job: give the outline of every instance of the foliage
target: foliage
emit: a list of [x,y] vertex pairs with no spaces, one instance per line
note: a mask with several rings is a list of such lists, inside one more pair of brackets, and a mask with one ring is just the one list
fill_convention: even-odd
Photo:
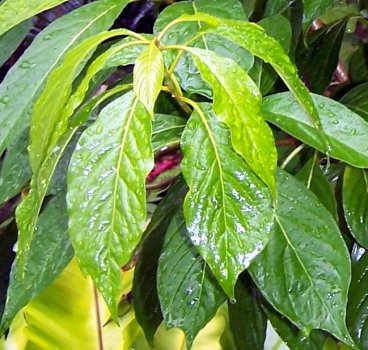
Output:
[[[175,2],[160,12],[150,35],[119,27],[119,19],[134,2],[127,0],[96,0],[60,17],[42,30],[7,73],[0,86],[0,149],[2,153],[0,177],[1,224],[0,229],[1,274],[0,337],[11,331],[5,343],[18,342],[18,347],[32,349],[94,347],[114,349],[186,348],[264,349],[271,328],[293,349],[368,348],[366,329],[367,318],[368,180],[368,140],[367,67],[360,56],[368,30],[366,2],[351,5],[326,1],[210,1],[200,0]],[[0,3],[0,64],[6,62],[27,35],[35,16],[65,1],[7,0]],[[351,71],[351,79],[340,72],[345,62],[360,62]],[[355,33],[355,40],[349,40],[349,31]]]

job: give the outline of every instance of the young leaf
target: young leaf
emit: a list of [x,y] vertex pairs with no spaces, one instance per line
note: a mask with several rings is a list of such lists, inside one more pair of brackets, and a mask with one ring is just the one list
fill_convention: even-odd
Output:
[[328,138],[330,147],[328,154],[332,157],[338,159],[357,167],[368,167],[368,145],[367,141],[368,125],[361,117],[339,103],[326,97],[317,95],[312,95],[319,112],[324,132],[324,138],[321,135],[310,121],[308,117],[290,93],[286,92],[265,97],[263,101],[262,108],[264,113],[265,119],[279,127],[291,135],[322,152],[325,152],[324,141],[323,139]]
[[158,48],[155,40],[152,40],[144,52],[142,52],[135,63],[133,84],[134,86],[134,90],[140,101],[144,105],[152,117],[153,115],[154,106],[161,89],[162,84],[164,77],[164,71],[165,69],[163,56],[160,49]]
[[158,297],[157,280],[158,261],[161,253],[167,229],[174,214],[181,208],[187,189],[187,187],[181,177],[172,187],[156,209],[144,233],[144,239],[134,273],[133,290],[132,289],[134,303],[134,307],[136,318],[143,329],[148,342],[153,346],[155,332],[161,323],[163,318]]
[[354,88],[341,98],[340,102],[345,105],[363,118],[368,122],[368,82],[359,85]]
[[184,177],[190,188],[184,204],[184,212],[189,233],[192,241],[212,270],[224,291],[234,299],[234,286],[238,276],[260,252],[267,243],[273,222],[273,215],[270,192],[260,179],[256,177],[241,157],[234,152],[231,146],[229,131],[224,124],[220,123],[213,114],[209,104],[201,104],[190,118],[182,136],[182,149],[184,156],[182,163],[182,169]]
[[267,300],[271,303],[273,307],[284,315],[307,335],[312,329],[321,329],[329,332],[349,345],[353,345],[345,324],[345,320],[348,288],[350,280],[350,264],[349,253],[335,221],[329,212],[324,208],[315,195],[290,175],[283,171],[279,171],[277,175],[278,189],[278,204],[276,212],[276,224],[271,234],[270,240],[264,251],[254,260],[249,269],[253,279]]
[[203,260],[190,241],[185,225],[183,214],[180,211],[172,220],[168,229],[164,245],[159,261],[157,280],[159,297],[162,311],[164,316],[165,324],[169,327],[175,327],[183,330],[186,337],[187,348],[191,348],[193,342],[198,333],[215,315],[218,309],[225,301],[226,297],[207,265]]
[[[368,171],[363,169],[357,169],[349,166],[345,169],[342,194],[343,194],[343,205],[345,217],[350,231],[360,245],[368,249]],[[358,188],[359,192],[356,192]]]
[[132,253],[139,241],[145,224],[146,210],[145,178],[153,166],[153,157],[150,140],[151,136],[151,124],[149,116],[134,94],[129,92],[111,103],[103,109],[97,121],[82,134],[72,158],[68,175],[68,209],[70,220],[69,231],[76,255],[84,272],[90,274],[104,298],[114,319],[117,319],[117,305],[120,294],[120,268],[129,261]]
[[34,104],[43,89],[47,79],[55,67],[59,66],[67,52],[87,38],[107,29],[111,26],[115,19],[124,7],[125,2],[118,3],[107,0],[101,0],[82,7],[64,16],[52,23],[36,37],[32,44],[10,70],[0,86],[0,154],[29,126],[30,116]]
[[276,189],[274,172],[277,164],[277,152],[275,147],[273,135],[271,130],[261,115],[260,110],[261,96],[257,87],[246,72],[242,68],[229,58],[224,58],[211,51],[194,48],[188,49],[191,54],[203,78],[212,86],[214,98],[213,108],[214,112],[219,119],[230,127],[231,133],[232,144],[234,148],[247,162],[250,167],[268,186],[276,198]]

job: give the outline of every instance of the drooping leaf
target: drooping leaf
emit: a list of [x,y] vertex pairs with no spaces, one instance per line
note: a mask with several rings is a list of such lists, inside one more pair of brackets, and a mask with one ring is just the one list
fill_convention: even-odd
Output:
[[7,0],[0,4],[0,35],[6,32],[10,29],[30,18],[35,15],[41,12],[56,6],[66,1],[67,0],[30,0],[26,1],[22,0]]
[[164,64],[164,59],[160,49],[159,49],[155,40],[152,40],[146,49],[146,50],[141,53],[136,62],[134,68],[134,78],[133,80],[134,90],[141,103],[145,106],[150,115],[153,116],[154,105],[161,90],[162,83],[164,78],[164,73],[165,69]]
[[312,329],[321,329],[329,332],[347,344],[353,345],[345,324],[347,297],[350,278],[350,261],[348,251],[334,219],[319,201],[316,196],[302,184],[284,171],[279,171],[277,175],[278,191],[278,205],[276,211],[276,223],[271,233],[271,239],[263,252],[254,260],[249,269],[253,279],[267,300],[271,303],[273,307],[284,315],[307,335]]
[[[326,97],[317,95],[312,95],[319,113],[325,136],[329,141],[330,148],[328,153],[332,157],[343,161],[357,167],[368,167],[368,145],[367,141],[368,125],[362,118],[338,102]],[[324,142],[322,138],[307,116],[290,93],[280,93],[264,98],[262,106],[265,119],[274,124],[296,138],[322,152],[325,152]]]
[[257,299],[257,292],[253,284],[252,286],[248,275],[243,279],[240,277],[235,287],[235,294],[236,302],[229,302],[228,304],[230,325],[233,335],[234,341],[238,350],[246,349],[263,350],[266,337],[267,323],[267,319]]
[[141,237],[146,217],[145,178],[153,166],[153,158],[150,140],[151,130],[151,124],[149,116],[134,94],[129,92],[111,103],[104,108],[96,122],[82,134],[72,158],[68,176],[68,210],[70,218],[69,231],[76,254],[83,271],[90,274],[108,305],[113,318],[117,318],[116,308],[120,292],[120,268],[129,261],[132,253]]
[[186,124],[186,120],[183,118],[177,116],[160,114],[155,114],[152,126],[152,142],[153,150],[156,151],[164,147],[169,147],[171,144],[179,142],[180,138],[179,136],[183,130]]
[[159,261],[157,281],[158,292],[162,311],[164,316],[165,323],[169,328],[174,327],[182,329],[185,332],[187,347],[190,348],[199,331],[214,317],[218,309],[224,302],[226,297],[208,266],[204,261],[190,241],[182,212],[180,210],[174,217],[169,225],[161,255]]
[[320,201],[329,211],[337,222],[337,218],[338,220],[337,211],[337,207],[336,200],[333,193],[331,184],[323,174],[320,167],[319,162],[319,158],[316,153],[315,156],[311,158],[297,174],[296,177],[299,180],[310,190],[317,196]]
[[359,115],[363,118],[368,122],[368,83],[364,83],[357,86],[351,90],[345,95],[344,95],[340,101],[342,103]]
[[14,263],[10,278],[10,283],[8,291],[8,297],[4,314],[1,320],[0,331],[0,337],[10,325],[17,312],[23,308],[29,301],[29,300],[37,295],[53,282],[54,279],[63,271],[73,254],[69,238],[67,234],[68,218],[66,212],[65,198],[57,197],[50,201],[38,220],[34,237],[31,243],[30,252],[25,262],[26,273],[23,278]]
[[343,188],[342,192],[343,196],[343,205],[345,217],[347,223],[350,231],[360,245],[368,249],[368,171],[363,169],[359,169],[347,166],[344,173]]
[[67,52],[87,38],[109,28],[122,9],[124,4],[118,4],[109,0],[101,0],[82,7],[64,16],[52,23],[36,37],[32,44],[10,70],[0,86],[0,153],[20,135],[22,131],[29,127],[30,115],[34,104],[44,87],[46,81],[53,69],[59,66]]
[[182,135],[182,149],[184,156],[182,163],[182,169],[184,177],[189,186],[190,190],[185,200],[184,211],[190,238],[212,270],[224,291],[234,299],[234,286],[238,276],[262,250],[267,242],[273,222],[273,212],[271,208],[271,196],[266,186],[255,176],[242,158],[231,147],[229,131],[224,124],[220,123],[213,114],[209,104],[201,104],[200,108],[192,115]]
[[[276,198],[276,189],[274,173],[277,162],[277,152],[274,143],[272,131],[264,120],[260,112],[261,95],[257,87],[246,72],[242,68],[229,58],[224,58],[212,52],[196,48],[187,49],[191,54],[203,78],[212,86],[214,96],[213,111],[220,120],[228,125],[231,131],[232,144],[234,148],[247,162],[250,167],[268,186]],[[233,79],[235,75],[238,79]]]
[[137,320],[143,329],[147,340],[152,345],[154,340],[154,336],[157,329],[161,323],[163,318],[158,297],[157,282],[157,277],[158,263],[167,229],[174,214],[179,210],[182,205],[187,188],[183,180],[179,179],[172,187],[156,209],[144,233],[144,240],[140,252],[134,275],[133,290],[132,289],[135,313]]
[[0,56],[0,67],[4,64],[17,48],[23,40],[31,28],[32,26],[32,21],[28,20],[21,23],[1,36],[0,37],[0,49],[1,47]]
[[333,0],[305,0],[303,1],[304,5],[303,25],[303,29],[305,33],[306,33],[309,28],[309,27],[313,21],[314,20],[324,14],[324,13],[327,9],[333,2]]

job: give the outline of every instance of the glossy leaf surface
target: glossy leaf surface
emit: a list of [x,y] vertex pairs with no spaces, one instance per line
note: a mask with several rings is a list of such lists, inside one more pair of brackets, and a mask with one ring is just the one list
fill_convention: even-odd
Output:
[[[187,49],[191,54],[203,78],[210,84],[213,89],[214,100],[213,107],[214,112],[221,121],[228,125],[231,131],[232,144],[234,148],[247,162],[250,167],[268,186],[276,197],[276,192],[274,172],[276,168],[277,158],[277,152],[274,143],[273,135],[271,130],[261,115],[260,110],[261,96],[257,87],[246,72],[242,68],[229,58],[224,58],[210,51],[195,48]],[[235,75],[238,79],[233,79]]]
[[271,208],[271,196],[266,186],[255,176],[242,158],[231,147],[229,131],[224,124],[220,123],[213,114],[208,104],[201,104],[201,116],[196,111],[192,116],[182,135],[182,149],[184,156],[182,163],[182,169],[184,177],[190,189],[184,204],[184,213],[190,238],[212,270],[224,291],[234,299],[234,286],[238,276],[263,249],[268,240],[273,221],[273,212]]
[[224,302],[226,297],[209,268],[190,241],[188,233],[185,226],[184,218],[182,213],[178,213],[172,220],[168,228],[162,252],[159,261],[157,280],[159,297],[165,323],[169,327],[174,327],[182,329],[186,336],[187,347],[190,348],[197,334],[215,315],[218,309]]
[[134,94],[129,92],[111,103],[104,108],[96,122],[83,133],[74,152],[69,169],[68,180],[68,205],[70,234],[77,257],[84,272],[90,274],[107,303],[113,318],[117,319],[116,308],[120,292],[120,268],[129,261],[132,253],[141,237],[145,221],[146,211],[145,178],[153,166],[153,156],[150,142],[151,124],[149,116]]
[[343,97],[340,101],[342,103],[358,114],[368,122],[368,83],[364,83],[357,86],[351,90],[345,95]]
[[[312,95],[319,112],[325,136],[328,138],[330,147],[329,154],[332,157],[343,161],[357,167],[368,167],[368,145],[367,141],[368,125],[361,117],[339,103],[329,98],[317,95]],[[264,117],[269,121],[303,142],[323,152],[325,151],[324,142],[322,138],[305,113],[290,93],[279,93],[265,98],[262,105],[264,113]]]
[[36,37],[32,44],[10,70],[0,86],[0,153],[21,134],[23,130],[29,127],[31,111],[44,86],[46,81],[50,74],[62,61],[66,53],[84,40],[110,27],[116,17],[120,13],[122,6],[108,0],[102,0],[82,7],[64,16],[52,23]]
[[[368,171],[363,169],[359,169],[347,166],[345,170],[343,184],[343,203],[345,218],[351,233],[355,238],[359,244],[368,249]],[[360,191],[357,193],[357,188]]]
[[254,260],[249,269],[253,279],[267,300],[280,312],[303,331],[308,333],[313,329],[324,329],[351,346],[352,342],[346,327],[345,321],[347,298],[350,276],[350,261],[348,251],[335,221],[329,212],[323,206],[312,192],[286,172],[280,170],[277,175],[278,191],[278,204],[276,212],[276,223],[272,232],[270,240],[264,251]]
[[303,1],[304,5],[303,24],[304,33],[305,32],[306,32],[313,21],[314,20],[322,15],[323,15],[326,10],[333,2],[333,0],[305,0]]

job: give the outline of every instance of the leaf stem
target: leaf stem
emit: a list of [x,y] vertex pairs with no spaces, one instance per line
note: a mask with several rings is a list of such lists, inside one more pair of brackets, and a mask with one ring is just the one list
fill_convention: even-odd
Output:
[[101,326],[101,318],[99,305],[97,288],[93,284],[94,300],[96,315],[96,324],[97,328],[98,344],[98,349],[100,350],[104,350],[103,340]]
[[300,153],[305,147],[305,144],[302,144],[299,146],[289,154],[289,155],[284,161],[281,166],[281,169],[285,169],[286,167],[294,157]]

